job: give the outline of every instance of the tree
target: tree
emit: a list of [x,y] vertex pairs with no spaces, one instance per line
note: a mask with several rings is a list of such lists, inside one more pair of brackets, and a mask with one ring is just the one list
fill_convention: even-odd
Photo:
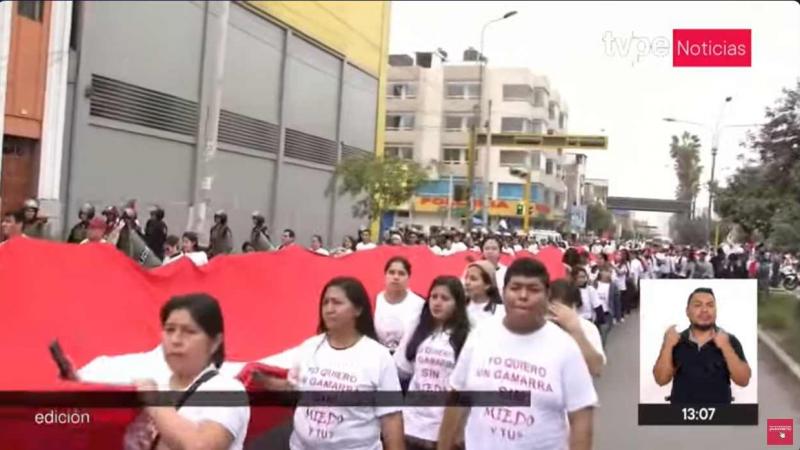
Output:
[[[707,221],[703,218],[690,218],[683,215],[676,214],[671,217],[669,222],[670,230],[670,236],[676,244],[685,245],[701,246],[710,241],[713,242],[713,237],[706,235],[707,227],[706,229]],[[714,228],[709,232],[714,233]]]
[[670,155],[674,162],[674,166],[678,180],[678,186],[676,190],[676,199],[691,202],[693,216],[696,198],[699,192],[700,186],[699,180],[703,168],[700,164],[700,158],[699,153],[700,145],[700,141],[699,137],[684,131],[679,140],[678,136],[673,135],[670,146]]
[[766,109],[765,116],[767,123],[762,126],[757,133],[748,135],[746,145],[755,156],[732,176],[727,187],[716,190],[715,210],[723,218],[737,224],[748,234],[761,234],[770,244],[783,249],[798,249],[800,245],[800,234],[797,230],[800,223],[800,79],[794,89],[782,89],[783,96],[777,100],[774,106]]
[[610,231],[613,227],[613,216],[601,203],[595,203],[591,205],[588,205],[587,209],[586,226],[587,231],[594,231],[597,235],[601,235],[604,231]]
[[326,193],[328,195],[335,191],[338,196],[350,195],[356,199],[353,209],[353,217],[367,217],[371,220],[379,219],[386,212],[410,200],[414,193],[427,179],[427,170],[415,162],[394,158],[380,158],[374,155],[362,157],[352,157],[344,159],[338,164]]

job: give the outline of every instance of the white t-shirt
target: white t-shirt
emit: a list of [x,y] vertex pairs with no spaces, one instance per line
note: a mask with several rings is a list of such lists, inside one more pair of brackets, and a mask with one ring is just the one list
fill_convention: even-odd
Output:
[[[450,342],[450,332],[435,332],[422,341],[418,347],[415,359],[412,363],[406,359],[406,349],[412,334],[413,330],[405,337],[394,356],[395,362],[401,372],[412,375],[409,385],[409,391],[428,391],[445,392],[449,390],[449,379],[456,362],[455,353]],[[445,408],[439,407],[408,407],[403,410],[404,429],[405,435],[434,442],[438,440],[438,434]]]
[[179,253],[173,256],[165,256],[164,261],[163,259],[162,266],[163,266],[167,265],[182,258],[184,255],[183,253]]
[[579,315],[584,318],[591,321],[595,319],[595,310],[598,306],[602,306],[597,294],[597,292],[593,286],[588,285],[584,288],[580,288],[582,303],[581,307],[578,310]]
[[[326,336],[322,334],[306,340],[296,354],[296,362],[290,372],[289,377],[299,391],[400,391],[400,384],[394,360],[385,347],[365,335],[354,345],[344,350],[336,350],[329,345]],[[380,437],[381,429],[380,417],[403,410],[400,406],[375,407],[371,406],[347,407],[297,406],[294,416],[294,430],[290,439],[290,449],[295,450],[336,450],[341,449],[382,450]]]
[[405,334],[414,331],[409,329],[419,318],[423,307],[425,303],[423,299],[408,289],[406,296],[401,302],[393,304],[389,303],[385,297],[385,291],[378,294],[376,301],[374,317],[375,328],[379,342],[386,346],[391,352],[397,348]]
[[454,242],[451,247],[450,252],[450,254],[453,254],[459,252],[467,251],[468,249],[466,245],[462,242]]
[[574,339],[556,325],[548,321],[536,332],[524,335],[512,333],[498,320],[494,320],[469,334],[450,379],[451,388],[462,391],[529,390],[531,394],[531,407],[472,407],[468,417],[465,430],[466,449],[541,450],[566,450],[568,446],[568,413],[596,405],[597,397],[588,368]]
[[645,271],[642,262],[637,258],[633,258],[630,263],[630,272],[634,285],[638,287],[639,280],[642,276]]
[[585,319],[581,317],[579,320],[582,329],[587,339],[592,346],[594,350],[598,352],[602,356],[604,366],[606,363],[606,356],[604,352],[601,335],[597,326],[592,322]]
[[598,281],[596,289],[595,288],[596,293],[604,312],[610,312],[610,300],[609,296],[610,292],[610,283],[606,283]]
[[[225,428],[234,439],[227,450],[243,450],[250,417],[250,408],[246,406],[183,406],[177,411],[180,416],[196,423],[207,421],[215,422]],[[240,392],[246,397],[246,390],[242,383],[235,379],[219,373],[203,383],[197,388],[196,392],[209,391],[213,392],[226,391]],[[142,427],[147,425],[148,421],[142,413],[128,428],[124,440],[124,448],[135,448],[136,436],[142,432]],[[170,374],[155,380],[160,391],[167,391],[171,390],[169,383]],[[207,371],[215,368],[209,365],[197,378]]]
[[502,299],[503,294],[505,279],[506,272],[508,267],[498,262],[498,267],[495,275],[496,279],[497,286]]
[[321,248],[320,248],[315,251],[315,252],[322,255],[329,256],[330,254],[327,249]]
[[376,248],[376,244],[371,242],[367,243],[359,242],[356,246],[356,250],[359,251],[364,250],[368,250]]
[[495,305],[494,313],[485,310],[487,303],[479,303],[469,302],[467,305],[467,312],[471,327],[471,329],[475,329],[485,321],[493,317],[497,317],[501,318],[505,316],[505,309],[503,304],[499,304]]

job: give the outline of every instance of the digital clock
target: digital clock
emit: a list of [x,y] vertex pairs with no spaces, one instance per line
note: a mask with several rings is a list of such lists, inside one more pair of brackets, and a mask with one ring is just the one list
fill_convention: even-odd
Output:
[[708,421],[712,420],[716,411],[716,408],[712,407],[692,408],[694,407],[685,407],[681,409],[683,416],[683,421]]

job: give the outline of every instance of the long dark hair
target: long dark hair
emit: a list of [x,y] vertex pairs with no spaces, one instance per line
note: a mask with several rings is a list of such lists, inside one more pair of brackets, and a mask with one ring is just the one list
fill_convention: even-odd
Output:
[[406,349],[405,357],[409,361],[415,361],[419,345],[432,334],[437,325],[431,313],[429,303],[434,287],[443,286],[448,289],[455,302],[455,308],[452,315],[443,325],[443,330],[450,330],[450,343],[455,353],[455,358],[457,359],[470,330],[470,324],[466,309],[466,296],[462,283],[458,278],[451,276],[439,276],[432,282],[428,296],[420,315],[419,323],[414,331]]
[[551,283],[550,288],[550,301],[559,301],[567,306],[575,308],[582,308],[582,297],[579,289],[573,282],[566,279],[558,279]]
[[224,343],[224,325],[222,313],[218,301],[213,297],[204,293],[199,293],[173,297],[161,307],[160,318],[162,328],[173,311],[185,309],[206,335],[213,339],[219,336],[223,338],[218,348],[211,356],[211,360],[218,369],[224,361],[225,356]]
[[479,271],[484,284],[490,285],[487,291],[487,296],[489,300],[484,308],[484,311],[493,313],[494,315],[497,305],[502,305],[503,301],[496,283],[496,273],[494,274],[495,278],[495,283],[493,283],[490,277],[491,275],[485,271],[479,266],[474,265],[467,267],[476,267]]
[[343,290],[347,299],[355,307],[361,309],[361,313],[356,320],[356,329],[361,335],[366,336],[374,340],[378,340],[374,325],[371,304],[366,290],[363,285],[358,279],[350,277],[336,277],[328,282],[322,290],[319,303],[319,316],[318,333],[325,333],[328,331],[325,325],[322,314],[322,308],[327,290],[331,287],[337,287]]

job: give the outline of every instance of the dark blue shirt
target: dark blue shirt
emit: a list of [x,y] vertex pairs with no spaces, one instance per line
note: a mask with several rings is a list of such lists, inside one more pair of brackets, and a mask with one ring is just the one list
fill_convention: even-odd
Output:
[[[732,400],[730,381],[730,373],[721,350],[711,339],[701,347],[690,339],[690,332],[688,328],[681,333],[679,342],[672,350],[673,363],[675,368],[670,399],[671,404],[730,404]],[[735,336],[728,333],[731,346],[742,361],[746,361],[741,344]]]

